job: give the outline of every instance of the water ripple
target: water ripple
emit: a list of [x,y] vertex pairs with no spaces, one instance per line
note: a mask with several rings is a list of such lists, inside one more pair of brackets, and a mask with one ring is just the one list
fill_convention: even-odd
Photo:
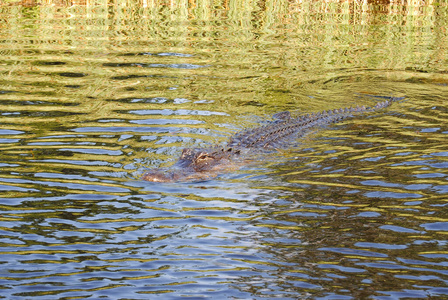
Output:
[[[448,176],[446,141],[448,126],[446,54],[446,3],[416,2],[412,5],[369,1],[357,6],[343,1],[276,1],[259,1],[237,5],[231,1],[222,6],[200,3],[123,3],[119,5],[45,4],[33,7],[35,1],[8,1],[8,5],[0,5],[0,151],[0,290],[4,299],[154,299],[204,298],[261,299],[372,299],[445,298],[448,294],[447,208]],[[298,114],[373,103],[392,95],[406,95],[405,99],[386,109],[322,128],[318,128],[282,149],[257,156],[249,152],[244,164],[206,181],[159,184],[141,181],[140,175],[147,169],[174,164],[184,147],[207,147],[224,144],[235,131],[276,121],[275,113],[289,110]]]

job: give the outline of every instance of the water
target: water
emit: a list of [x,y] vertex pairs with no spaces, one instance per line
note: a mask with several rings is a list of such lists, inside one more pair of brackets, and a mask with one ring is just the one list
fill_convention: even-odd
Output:
[[[231,1],[222,3],[196,2],[162,3],[129,1],[120,4],[46,1],[42,3],[3,1],[0,7],[0,279],[0,296],[6,299],[213,299],[408,299],[448,297],[447,204],[448,185],[447,30],[447,2],[386,3],[309,1],[300,3]],[[185,147],[200,147],[224,142],[240,129],[262,123],[269,115],[284,110],[307,112],[357,105],[372,105],[376,100],[362,94],[407,97],[383,111],[317,130],[282,150],[255,163],[202,182],[159,184],[140,181],[141,173],[150,168],[171,166]]]

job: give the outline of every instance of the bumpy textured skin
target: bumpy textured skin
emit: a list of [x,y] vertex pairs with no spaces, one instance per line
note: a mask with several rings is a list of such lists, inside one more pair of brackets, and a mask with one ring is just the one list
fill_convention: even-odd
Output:
[[381,97],[388,100],[378,103],[374,106],[370,107],[360,106],[324,111],[300,116],[292,118],[289,112],[280,112],[273,116],[278,120],[266,125],[241,131],[233,136],[224,147],[215,146],[207,149],[193,148],[185,148],[182,153],[178,161],[169,169],[162,169],[152,170],[145,173],[141,179],[154,182],[167,182],[193,180],[203,180],[217,175],[216,172],[222,171],[229,162],[235,157],[247,152],[247,149],[261,150],[271,148],[282,147],[284,141],[291,137],[299,137],[305,134],[313,128],[338,122],[348,118],[367,113],[376,111],[390,106],[394,102],[402,99],[405,97]]

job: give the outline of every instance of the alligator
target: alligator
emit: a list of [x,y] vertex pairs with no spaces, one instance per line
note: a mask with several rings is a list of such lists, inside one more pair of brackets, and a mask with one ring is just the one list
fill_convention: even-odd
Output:
[[241,158],[246,154],[252,155],[256,152],[266,151],[270,149],[277,149],[285,147],[285,143],[292,138],[297,138],[302,136],[309,132],[314,128],[321,127],[333,123],[364,114],[380,110],[390,106],[393,102],[404,99],[404,97],[371,96],[387,100],[378,103],[370,107],[362,106],[350,107],[324,111],[293,117],[289,111],[281,112],[273,115],[274,120],[266,125],[261,126],[244,130],[232,136],[224,146],[216,145],[209,148],[184,148],[178,161],[171,168],[162,168],[150,170],[143,174],[142,179],[147,181],[156,182],[167,182],[200,181],[215,177],[225,170],[239,167],[233,161],[242,162]]

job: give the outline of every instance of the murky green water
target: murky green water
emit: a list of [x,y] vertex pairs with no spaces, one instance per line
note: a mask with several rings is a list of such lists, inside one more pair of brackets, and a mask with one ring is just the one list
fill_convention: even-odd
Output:
[[[446,1],[380,3],[307,1],[299,3],[291,1],[208,1],[90,3],[44,2],[36,6],[31,2],[1,1],[0,14],[0,297],[7,299],[251,299],[270,298],[293,299],[408,299],[448,297],[448,144],[448,5]],[[380,112],[319,129],[288,148],[245,167],[202,182],[159,184],[139,180],[146,169],[172,165],[184,147],[200,147],[224,142],[238,130],[259,124],[269,115],[284,110],[309,112],[361,104],[372,105],[376,100],[362,95],[407,96],[404,100]]]

